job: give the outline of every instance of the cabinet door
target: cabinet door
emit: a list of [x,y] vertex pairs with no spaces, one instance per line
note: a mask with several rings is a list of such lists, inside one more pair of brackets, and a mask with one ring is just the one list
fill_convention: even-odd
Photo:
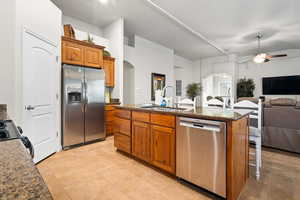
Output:
[[106,77],[105,80],[106,78],[106,86],[109,87],[114,87],[114,68],[115,68],[114,64],[114,60],[112,59],[106,59],[102,62],[104,62],[104,69]]
[[152,164],[160,168],[173,174],[175,173],[175,130],[171,128],[169,128],[158,126],[152,125],[151,128],[151,144]]
[[62,62],[68,64],[80,65],[84,65],[84,47],[80,45],[70,42],[65,41],[63,42],[62,53]]
[[100,49],[88,47],[85,47],[85,64],[83,65],[92,67],[101,68],[103,65],[103,51]]
[[117,133],[115,133],[114,138],[114,145],[117,149],[128,153],[131,154],[131,138],[125,135]]
[[150,162],[151,158],[151,143],[150,145],[151,140],[150,129],[150,125],[146,123],[141,122],[133,121],[132,126],[132,154],[138,158],[139,158],[145,161]]

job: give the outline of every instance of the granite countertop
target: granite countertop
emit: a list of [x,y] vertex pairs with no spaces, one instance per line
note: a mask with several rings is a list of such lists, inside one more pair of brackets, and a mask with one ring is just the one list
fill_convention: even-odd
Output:
[[20,139],[16,139],[12,140],[0,142],[0,199],[11,200],[27,200],[31,199],[42,200],[51,200],[53,199],[46,185],[39,172],[35,166]]
[[236,110],[219,108],[207,107],[198,107],[194,109],[178,110],[173,109],[175,110],[170,109],[162,110],[154,108],[141,108],[141,105],[120,105],[115,107],[118,107],[116,108],[128,109],[132,110],[154,112],[172,114],[179,116],[187,117],[191,117],[204,119],[222,121],[232,121],[239,120],[254,111]]

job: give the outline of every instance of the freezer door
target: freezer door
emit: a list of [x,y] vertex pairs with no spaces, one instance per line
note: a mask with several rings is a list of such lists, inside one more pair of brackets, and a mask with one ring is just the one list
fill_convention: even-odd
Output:
[[105,86],[105,75],[103,70],[99,69],[85,68],[85,102],[86,100],[85,109],[85,142],[88,142],[99,139],[105,139],[104,116],[105,96],[104,98]]
[[69,65],[64,65],[63,68],[63,106],[62,110],[63,116],[63,133],[62,144],[64,148],[72,145],[84,143],[84,92],[83,88],[84,82],[84,73],[83,68]]

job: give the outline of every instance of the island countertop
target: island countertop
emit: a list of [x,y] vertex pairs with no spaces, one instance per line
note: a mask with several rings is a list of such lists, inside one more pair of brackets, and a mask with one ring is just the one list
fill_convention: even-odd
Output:
[[[25,147],[20,139],[13,139],[11,140],[1,141],[0,144],[0,199],[11,200],[26,200],[30,199],[49,200],[53,199],[48,189],[48,188],[34,164],[30,156]],[[7,114],[6,109],[6,105],[0,105],[0,120],[10,120]]]
[[49,200],[53,199],[46,185],[39,172],[32,161],[30,155],[26,151],[26,150],[20,139],[11,140],[0,142],[0,152],[2,152],[0,155],[0,199],[13,200],[26,200],[30,199]]
[[144,108],[140,105],[124,104],[126,105],[121,105],[115,106],[116,108],[132,110],[148,112],[154,112],[170,114],[186,117],[198,118],[210,120],[226,121],[235,121],[240,119],[248,115],[252,112],[251,110],[247,111],[243,110],[239,110],[227,109],[211,107],[199,107],[192,109],[181,110],[175,109],[166,109],[148,108]]

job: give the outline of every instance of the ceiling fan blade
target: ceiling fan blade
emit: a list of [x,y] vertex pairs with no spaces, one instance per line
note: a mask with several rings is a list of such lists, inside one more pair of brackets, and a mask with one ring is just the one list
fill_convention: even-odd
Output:
[[264,62],[265,63],[271,61],[270,59],[266,58]]
[[245,57],[240,57],[237,62],[239,63],[237,64],[241,64],[246,63],[252,60],[253,60],[253,56],[243,56]]
[[270,58],[282,57],[286,57],[288,55],[286,54],[279,54],[277,55],[270,55]]

